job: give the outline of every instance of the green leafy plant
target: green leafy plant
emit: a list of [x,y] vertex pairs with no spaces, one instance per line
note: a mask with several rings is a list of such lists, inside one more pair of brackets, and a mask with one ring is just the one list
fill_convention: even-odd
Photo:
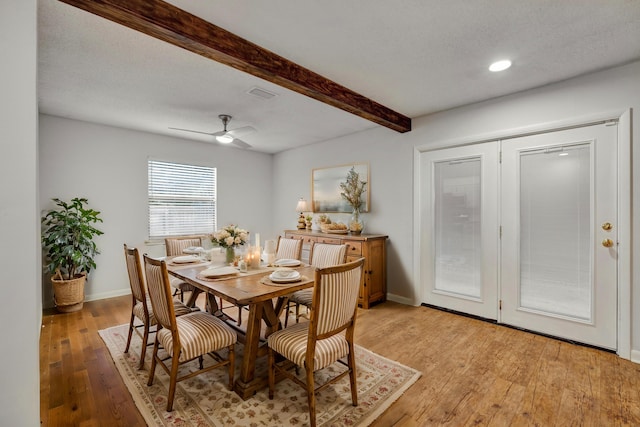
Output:
[[58,270],[63,280],[70,280],[83,273],[88,274],[96,265],[94,258],[99,252],[93,238],[104,233],[92,225],[98,222],[104,222],[99,216],[100,212],[86,207],[89,201],[85,198],[74,198],[68,203],[57,198],[53,198],[57,208],[49,211],[40,219],[43,226],[42,239],[43,247],[46,252],[46,268],[52,275]]

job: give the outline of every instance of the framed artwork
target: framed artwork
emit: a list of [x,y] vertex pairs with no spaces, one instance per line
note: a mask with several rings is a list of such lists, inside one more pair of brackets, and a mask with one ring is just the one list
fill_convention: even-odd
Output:
[[367,183],[365,188],[366,190],[363,195],[364,200],[361,206],[361,212],[368,212],[370,204],[370,184],[369,167],[368,163],[357,163],[325,168],[312,169],[312,207],[314,213],[352,213],[352,208],[341,196],[341,192],[340,183],[345,182],[348,174],[352,166],[359,175],[359,180]]

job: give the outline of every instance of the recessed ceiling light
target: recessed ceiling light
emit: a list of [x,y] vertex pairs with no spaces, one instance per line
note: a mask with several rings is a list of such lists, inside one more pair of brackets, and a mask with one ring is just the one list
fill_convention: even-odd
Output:
[[489,70],[493,72],[497,72],[502,71],[508,69],[511,65],[512,64],[510,60],[501,60],[493,63],[489,66]]

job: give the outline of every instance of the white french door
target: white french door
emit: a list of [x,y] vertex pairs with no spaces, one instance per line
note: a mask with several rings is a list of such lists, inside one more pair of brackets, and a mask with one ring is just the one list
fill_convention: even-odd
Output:
[[430,304],[495,320],[498,314],[497,281],[498,246],[497,236],[498,224],[497,210],[498,160],[498,141],[469,146],[453,148],[424,153],[421,160],[423,196],[421,210],[421,246],[424,252],[421,284],[425,284],[423,300]]
[[501,206],[502,228],[501,251],[501,322],[556,336],[611,349],[616,349],[617,287],[617,126],[595,125],[580,128],[516,138],[503,143],[502,150]]
[[617,348],[617,187],[617,126],[602,124],[505,140],[424,152],[420,153],[418,212],[420,280],[422,287],[422,302],[542,333],[612,349]]

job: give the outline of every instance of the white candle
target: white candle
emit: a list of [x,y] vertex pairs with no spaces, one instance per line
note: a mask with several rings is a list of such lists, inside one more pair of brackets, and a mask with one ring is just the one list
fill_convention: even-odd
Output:
[[255,235],[255,246],[259,248],[260,248],[260,235],[261,234],[257,233]]
[[264,252],[268,254],[275,254],[276,250],[276,241],[274,240],[267,240],[266,239],[265,244]]

